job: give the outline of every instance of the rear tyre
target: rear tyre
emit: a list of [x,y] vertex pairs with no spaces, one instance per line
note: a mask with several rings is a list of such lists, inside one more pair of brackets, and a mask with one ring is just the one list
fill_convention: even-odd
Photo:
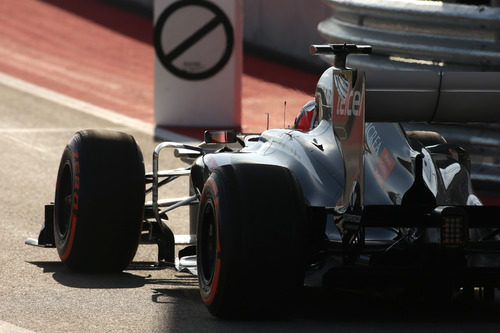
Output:
[[65,148],[61,160],[57,179],[54,214],[54,233],[55,243],[61,260],[72,270],[85,272],[114,272],[123,270],[133,259],[138,245],[142,224],[145,190],[145,175],[142,154],[133,137],[119,132],[88,130],[77,132]]
[[213,315],[224,318],[259,317],[289,314],[300,297],[304,281],[305,261],[305,208],[301,193],[292,175],[287,169],[273,166],[238,165],[223,167],[215,170],[205,183],[200,203],[197,231],[197,254],[198,274],[201,297],[208,309]]

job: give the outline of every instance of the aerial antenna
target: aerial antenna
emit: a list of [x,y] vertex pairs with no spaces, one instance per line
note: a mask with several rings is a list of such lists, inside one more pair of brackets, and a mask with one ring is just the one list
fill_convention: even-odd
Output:
[[269,130],[269,116],[270,116],[269,112],[265,112],[265,113],[267,117],[267,123],[266,130]]
[[283,128],[286,128],[286,99],[284,102],[284,106],[283,121]]

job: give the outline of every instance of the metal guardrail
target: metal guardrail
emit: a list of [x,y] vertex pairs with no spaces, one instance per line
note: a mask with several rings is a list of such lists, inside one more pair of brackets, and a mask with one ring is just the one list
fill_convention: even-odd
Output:
[[[348,60],[350,66],[367,70],[416,70],[429,69],[443,71],[500,71],[500,0],[492,0],[489,6],[462,5],[435,1],[401,0],[322,0],[332,8],[333,15],[318,24],[318,31],[328,42],[366,44],[374,46],[372,56],[351,56]],[[471,176],[475,190],[479,193],[496,194],[500,193],[500,123],[490,124],[479,123],[465,124],[430,124],[408,123],[403,126],[408,129],[417,129],[432,130],[440,133],[451,143],[460,145],[470,153],[472,162]],[[324,59],[333,64],[332,59]],[[471,113],[475,109],[471,105]]]
[[383,69],[415,69],[440,67],[444,66],[448,69],[471,70],[500,70],[500,7],[453,4],[436,1],[402,0],[323,0],[333,9],[333,15],[318,24],[318,32],[329,42],[368,44],[373,46],[373,54],[370,59],[359,57],[351,57],[350,64],[358,68]]

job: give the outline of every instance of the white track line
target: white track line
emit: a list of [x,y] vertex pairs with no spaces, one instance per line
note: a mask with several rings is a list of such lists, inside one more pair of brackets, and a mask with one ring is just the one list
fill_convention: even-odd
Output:
[[16,326],[0,320],[0,333],[36,333],[33,331],[29,330]]
[[53,91],[36,85],[0,72],[0,84],[44,99],[53,102],[98,118],[106,120],[121,126],[125,126],[144,133],[152,135],[162,140],[185,142],[192,142],[197,140],[174,132],[156,127],[152,124],[106,109],[94,105]]

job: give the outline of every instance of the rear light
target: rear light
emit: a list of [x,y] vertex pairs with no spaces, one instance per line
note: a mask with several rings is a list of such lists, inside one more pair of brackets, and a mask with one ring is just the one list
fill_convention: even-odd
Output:
[[468,229],[465,216],[463,215],[449,215],[443,214],[441,220],[441,244],[446,247],[463,247],[468,239]]

